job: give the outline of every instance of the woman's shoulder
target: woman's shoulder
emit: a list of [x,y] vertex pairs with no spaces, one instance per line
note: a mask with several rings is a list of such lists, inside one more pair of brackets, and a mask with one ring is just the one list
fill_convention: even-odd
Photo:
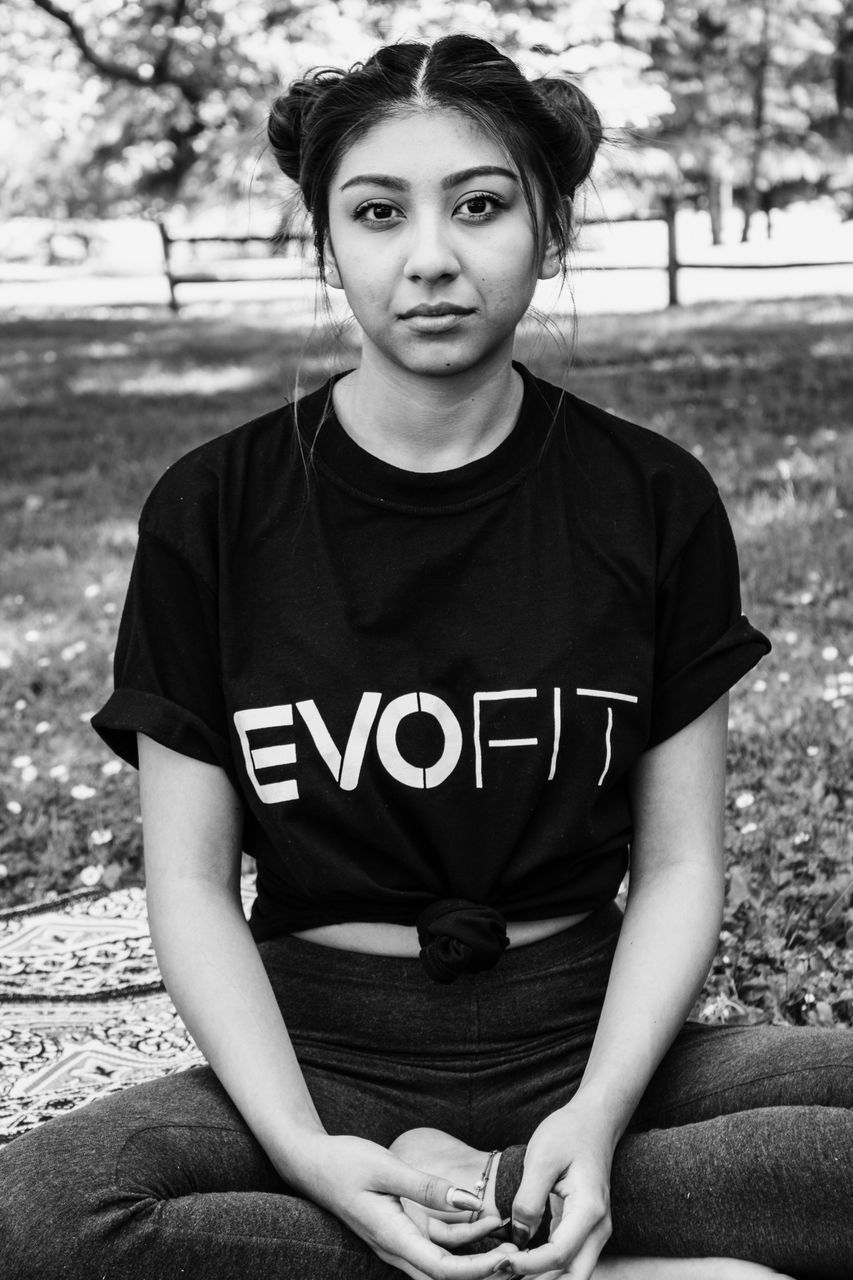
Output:
[[300,440],[315,430],[328,406],[330,382],[306,395],[280,405],[202,443],[177,458],[158,479],[145,500],[140,517],[140,530],[180,545],[191,530],[199,526],[210,527],[248,502],[259,508],[282,488],[294,460],[301,460]]
[[573,462],[588,478],[591,484],[601,485],[627,498],[630,492],[646,494],[654,503],[681,501],[691,506],[707,506],[718,496],[717,486],[709,471],[694,453],[662,433],[583,398],[568,389],[537,378],[543,397],[555,412],[555,421],[559,423],[561,443]]

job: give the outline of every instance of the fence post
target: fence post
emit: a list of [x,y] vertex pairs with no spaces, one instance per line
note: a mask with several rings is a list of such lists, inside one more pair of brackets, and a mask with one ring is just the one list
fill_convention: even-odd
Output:
[[668,256],[667,264],[668,284],[668,306],[680,306],[678,294],[678,276],[679,264],[677,252],[676,224],[677,202],[675,195],[668,194],[663,197],[664,214],[667,226],[667,234]]
[[171,267],[171,239],[164,223],[158,219],[157,226],[160,233],[164,255],[164,263],[170,296],[169,304],[172,311],[178,313],[179,307],[175,290],[175,283]]

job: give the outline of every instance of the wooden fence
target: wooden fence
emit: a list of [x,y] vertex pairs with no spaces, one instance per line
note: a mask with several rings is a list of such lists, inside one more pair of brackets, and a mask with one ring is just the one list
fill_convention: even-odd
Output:
[[[157,225],[161,238],[164,256],[164,269],[168,283],[171,309],[178,313],[180,306],[176,292],[176,286],[187,283],[231,283],[257,279],[279,279],[281,274],[272,271],[264,274],[248,275],[244,273],[235,273],[229,269],[217,270],[215,264],[190,268],[175,267],[173,255],[173,245],[232,244],[243,246],[251,244],[263,244],[270,250],[269,259],[271,263],[281,258],[273,256],[280,250],[295,250],[303,256],[310,243],[309,237],[299,235],[267,237],[253,235],[239,236],[223,235],[171,236],[162,220]],[[307,277],[315,275],[312,269],[305,273]]]
[[[610,263],[596,264],[595,271],[666,271],[668,280],[668,306],[679,306],[679,273],[684,270],[776,270],[797,268],[853,266],[853,259],[782,262],[692,262],[682,260],[679,255],[676,225],[678,201],[674,196],[663,197],[661,210],[642,214],[611,218],[592,218],[584,220],[584,225],[608,225],[623,223],[665,221],[667,229],[667,258],[665,263]],[[208,243],[235,244],[263,243],[270,247],[294,248],[303,255],[310,246],[310,237],[295,235],[284,239],[253,236],[206,236],[172,237],[162,222],[158,222],[164,252],[165,272],[169,287],[171,309],[177,313],[179,309],[175,286],[185,283],[206,283],[244,281],[248,279],[279,279],[280,275],[272,271],[266,275],[224,274],[214,269],[175,270],[172,257],[172,246],[178,244],[194,245]],[[314,271],[312,266],[305,271],[306,277],[313,277]]]

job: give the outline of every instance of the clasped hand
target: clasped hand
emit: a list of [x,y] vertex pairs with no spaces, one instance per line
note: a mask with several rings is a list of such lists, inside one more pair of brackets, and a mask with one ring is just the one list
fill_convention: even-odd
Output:
[[[523,1176],[512,1206],[513,1238],[522,1251],[512,1255],[511,1272],[517,1276],[552,1274],[574,1280],[588,1280],[611,1233],[609,1186],[614,1142],[605,1119],[578,1099],[546,1117],[534,1132],[527,1146]],[[548,1243],[526,1251],[526,1243],[534,1234],[550,1201],[551,1225]]]
[[[331,1212],[367,1244],[380,1258],[418,1280],[484,1280],[507,1254],[516,1252],[508,1243],[482,1254],[458,1256],[451,1251],[483,1238],[500,1227],[499,1218],[482,1216],[472,1223],[466,1220],[481,1203],[470,1192],[456,1186],[446,1179],[414,1168],[376,1143],[354,1136],[322,1135],[312,1136],[295,1177],[290,1170],[286,1176],[300,1191]],[[403,1198],[432,1211],[423,1230],[401,1206]]]

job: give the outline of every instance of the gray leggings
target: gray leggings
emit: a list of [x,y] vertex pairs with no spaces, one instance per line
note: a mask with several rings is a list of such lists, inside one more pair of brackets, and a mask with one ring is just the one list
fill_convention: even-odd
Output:
[[[331,1215],[288,1191],[209,1069],[198,1068],[124,1091],[47,1123],[0,1149],[0,1275],[18,1280],[258,1280],[292,1276],[310,1280],[399,1280],[399,1275]],[[611,906],[561,935],[505,953],[496,969],[443,986],[430,982],[418,960],[351,954],[288,937],[260,947],[320,1115],[330,1132],[361,1135],[386,1145],[411,1126],[436,1126],[481,1149],[520,1147],[544,1116],[565,1102],[576,1088],[591,1045],[619,927],[620,914]],[[652,1081],[616,1154],[612,1181],[613,1252],[651,1256],[733,1256],[759,1261],[801,1277],[839,1279],[853,1276],[853,1033],[832,1030],[686,1025]],[[513,1149],[502,1162],[499,1193],[506,1208],[518,1183],[524,1150]]]

